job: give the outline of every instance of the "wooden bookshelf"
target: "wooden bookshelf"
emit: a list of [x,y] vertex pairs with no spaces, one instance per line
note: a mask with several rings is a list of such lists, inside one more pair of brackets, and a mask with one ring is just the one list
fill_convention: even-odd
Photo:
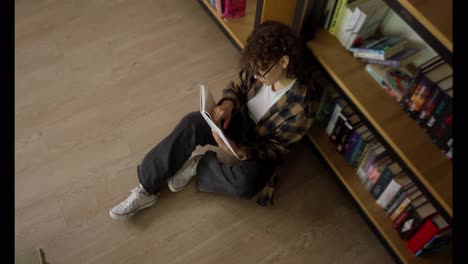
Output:
[[453,168],[452,163],[432,141],[425,131],[417,125],[415,121],[406,115],[394,99],[390,97],[370,75],[365,69],[365,65],[358,59],[353,57],[351,53],[341,46],[338,40],[332,35],[325,31],[321,31],[316,34],[316,38],[306,44],[322,65],[364,116],[408,167],[449,215],[453,218],[453,201],[452,197],[453,191],[452,181],[453,177]]
[[451,52],[453,53],[453,0],[446,0],[442,1],[438,0],[399,0],[399,3],[426,28]]
[[325,128],[316,122],[312,127],[308,134],[309,138],[316,147],[326,161],[363,211],[400,259],[405,263],[425,264],[432,263],[452,263],[452,244],[444,251],[426,258],[416,257],[406,246],[407,241],[400,238],[397,232],[392,226],[390,220],[383,209],[376,202],[368,190],[367,191],[353,168],[347,164],[344,158],[336,149],[336,145],[330,143],[329,139],[325,132]]
[[246,15],[243,17],[231,20],[227,22],[218,16],[215,8],[212,7],[209,0],[198,0],[200,4],[204,7],[217,24],[234,43],[238,48],[243,49],[246,43],[248,37],[255,27],[256,23],[261,23],[267,20],[273,20],[282,22],[292,26],[296,10],[297,0],[247,0],[247,6]]
[[208,10],[217,21],[227,32],[230,36],[236,43],[239,47],[244,48],[246,42],[249,35],[252,31],[254,27],[255,17],[256,16],[257,0],[248,0],[247,5],[246,16],[232,20],[227,22],[218,16],[215,8],[211,6],[210,1],[208,0],[201,0],[201,3],[205,5]]

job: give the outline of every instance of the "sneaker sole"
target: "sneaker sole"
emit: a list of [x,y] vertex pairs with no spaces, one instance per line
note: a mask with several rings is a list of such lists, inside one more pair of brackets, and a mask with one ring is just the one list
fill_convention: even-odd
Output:
[[178,188],[174,187],[173,181],[174,177],[174,176],[168,179],[168,185],[169,189],[173,192],[178,192],[184,189],[186,185],[190,182],[190,180],[184,185],[182,187]]
[[132,212],[128,214],[122,215],[116,214],[112,212],[112,209],[108,211],[111,218],[118,220],[127,219],[134,215],[135,214],[139,211],[146,208],[153,206],[158,200],[158,196],[156,196],[155,200],[154,200],[143,205],[138,208]]

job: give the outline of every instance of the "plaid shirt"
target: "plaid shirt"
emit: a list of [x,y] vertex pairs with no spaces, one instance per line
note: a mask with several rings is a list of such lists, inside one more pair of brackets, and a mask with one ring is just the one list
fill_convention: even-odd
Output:
[[[251,145],[238,145],[239,148],[245,151],[246,155],[243,159],[252,159],[257,157],[262,159],[273,160],[277,160],[290,151],[291,145],[301,139],[309,129],[315,115],[316,95],[313,95],[309,87],[296,81],[292,88],[279,99],[263,116],[256,125],[255,130],[257,138],[256,142]],[[234,104],[233,115],[241,110],[242,107],[247,105],[247,102],[254,97],[264,84],[257,80],[252,75],[248,75],[246,71],[242,70],[239,74],[239,78],[235,81],[230,82],[223,92],[223,98],[219,101],[218,105],[227,100],[231,100]]]

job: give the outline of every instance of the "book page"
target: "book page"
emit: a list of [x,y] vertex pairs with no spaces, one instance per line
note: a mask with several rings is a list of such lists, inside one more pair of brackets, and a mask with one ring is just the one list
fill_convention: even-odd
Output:
[[221,129],[215,124],[210,115],[211,110],[216,106],[212,93],[203,85],[200,85],[200,112],[206,121],[209,125],[219,136],[224,143],[235,156],[238,160],[239,158],[232,147]]

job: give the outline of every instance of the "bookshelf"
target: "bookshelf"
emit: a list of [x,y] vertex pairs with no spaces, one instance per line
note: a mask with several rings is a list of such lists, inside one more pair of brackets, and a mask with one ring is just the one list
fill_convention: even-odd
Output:
[[370,192],[366,190],[355,171],[347,164],[342,155],[336,151],[336,145],[329,142],[329,138],[324,132],[324,128],[315,122],[307,136],[312,142],[325,160],[330,166],[338,178],[373,224],[378,231],[399,258],[404,263],[424,264],[447,263],[451,263],[451,259],[450,252],[452,251],[450,243],[448,249],[439,254],[435,254],[429,258],[423,258],[414,256],[409,250],[406,245],[406,241],[401,239],[395,229],[392,227],[391,222],[384,211],[375,201]]
[[212,19],[231,41],[236,48],[241,49],[245,46],[248,37],[256,25],[267,20],[275,20],[283,22],[289,25],[292,25],[295,12],[296,4],[297,0],[290,0],[286,1],[282,0],[247,0],[247,5],[246,16],[232,20],[227,22],[218,16],[214,7],[212,7],[209,0],[198,0],[201,5]]
[[445,60],[448,64],[452,65],[453,43],[453,0],[437,1],[439,0],[384,0],[394,11],[424,39],[429,46]]
[[[344,48],[336,37],[322,29],[317,31],[314,38],[308,42],[307,46],[322,67],[339,87],[342,93],[372,128],[377,135],[409,171],[413,179],[426,195],[450,222],[453,217],[453,164],[432,141],[425,131],[417,125],[415,121],[406,115],[395,100],[389,96],[367,72],[363,63]],[[383,239],[403,263],[452,263],[451,245],[441,253],[425,257],[415,257],[406,246],[407,240],[401,239],[385,212],[365,188],[354,169],[347,164],[342,155],[337,152],[334,144],[330,143],[324,127],[319,124],[314,124],[309,132],[308,137],[345,187]],[[452,3],[444,6],[445,2],[434,1],[400,0],[400,5],[408,11],[412,19],[416,19],[431,34],[434,39],[442,44],[450,57],[452,50],[452,28],[451,19],[447,19],[443,14],[451,13]],[[391,0],[385,0],[385,2],[398,2]]]

